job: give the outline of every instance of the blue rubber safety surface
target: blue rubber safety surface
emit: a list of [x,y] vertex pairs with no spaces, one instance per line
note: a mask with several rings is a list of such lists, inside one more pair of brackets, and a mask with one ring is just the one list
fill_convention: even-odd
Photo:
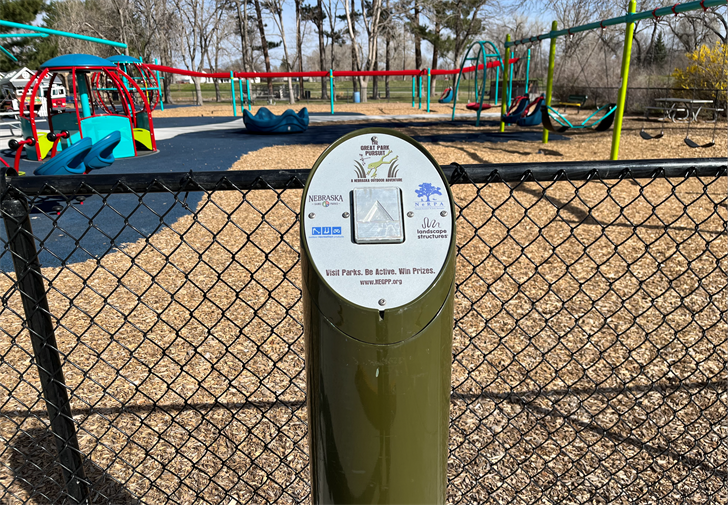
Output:
[[[150,194],[141,199],[135,195],[112,195],[107,198],[107,206],[103,207],[101,196],[88,196],[82,205],[57,198],[36,198],[33,204],[40,202],[31,217],[34,235],[44,243],[40,258],[43,267],[53,267],[96,259],[110,252],[123,249],[123,245],[147,238],[166,226],[170,226],[183,216],[193,214],[202,196],[201,192],[174,195],[163,193]],[[311,124],[306,132],[295,134],[280,134],[262,135],[247,134],[240,119],[240,129],[201,131],[183,134],[156,143],[159,152],[134,158],[120,159],[102,171],[108,174],[205,171],[227,171],[242,155],[266,147],[305,144],[330,144],[342,136],[357,129],[371,127],[422,127],[441,126],[443,121],[419,121],[323,123]],[[541,129],[529,131],[517,131],[501,133],[486,131],[414,136],[418,142],[476,142],[541,141]],[[187,127],[228,123],[234,119],[228,117],[193,117],[189,118],[159,118],[154,121],[155,129]],[[0,270],[8,272],[13,270],[11,255],[6,252],[0,256]],[[22,159],[20,169],[31,175],[38,163]],[[12,152],[8,148],[1,153],[12,167]],[[448,125],[472,126],[475,121],[457,121]],[[6,232],[3,225],[0,229],[0,243],[7,241]],[[550,140],[569,140],[565,136],[551,134]],[[310,168],[292,160],[290,168]],[[63,211],[58,217],[53,208],[60,205]],[[486,122],[486,127],[498,126],[498,122]],[[248,169],[265,169],[265,166],[249,166]],[[93,227],[89,229],[89,221],[92,217]],[[89,180],[93,180],[94,174],[89,174]]]

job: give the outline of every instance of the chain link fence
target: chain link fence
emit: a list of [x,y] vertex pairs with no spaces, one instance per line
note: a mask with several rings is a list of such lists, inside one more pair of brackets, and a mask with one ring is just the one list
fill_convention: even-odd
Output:
[[[309,494],[306,400],[301,313],[298,211],[307,170],[0,178],[4,227],[0,240],[0,498],[3,503],[307,503]],[[454,504],[726,503],[726,207],[726,159],[628,162],[444,166],[458,207],[458,260],[447,501]]]

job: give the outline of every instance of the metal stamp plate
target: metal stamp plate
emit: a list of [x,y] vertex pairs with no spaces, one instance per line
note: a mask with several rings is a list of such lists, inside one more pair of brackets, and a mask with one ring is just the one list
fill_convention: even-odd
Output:
[[401,208],[401,190],[396,187],[364,187],[353,189],[354,231],[354,239],[357,244],[377,243],[381,244],[392,243],[402,243],[404,239],[404,231]]

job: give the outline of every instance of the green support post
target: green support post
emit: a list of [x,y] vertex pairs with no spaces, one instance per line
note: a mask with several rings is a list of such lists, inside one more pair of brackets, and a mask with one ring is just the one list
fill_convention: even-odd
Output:
[[[547,107],[551,105],[552,95],[553,79],[555,63],[556,41],[555,37],[550,39],[550,48],[546,91],[545,104]],[[543,128],[542,143],[548,143],[549,134],[548,130]],[[552,32],[557,31],[557,21],[552,21]]]
[[[496,76],[495,89],[494,106],[497,106],[498,104],[499,80],[500,82],[500,65],[496,67]],[[501,64],[502,66],[502,61]]]
[[241,114],[245,107],[245,104],[243,88],[243,79],[239,77],[239,88],[241,103]]
[[332,116],[334,113],[334,80],[333,71],[331,68],[329,72],[330,86],[330,93],[331,111]]
[[431,69],[427,67],[427,111],[429,114],[430,110],[431,87]]
[[422,77],[423,76],[419,75],[417,76],[418,82],[418,103],[419,103],[418,107],[421,111],[422,105]]
[[414,109],[415,105],[415,85],[416,87],[415,81],[416,77],[414,76],[413,75],[412,82],[412,106]]
[[232,71],[230,71],[231,89],[232,98],[232,102],[234,117],[237,117],[236,96],[235,90],[234,75]]
[[613,129],[613,135],[610,159],[617,160],[619,156],[619,151],[620,139],[626,99],[632,44],[634,36],[634,21],[629,17],[636,12],[636,0],[630,0],[625,33],[625,42],[623,50],[623,57],[621,71],[621,84],[620,86],[615,119]]
[[[506,46],[504,58],[503,91],[502,89],[503,97],[503,101],[501,107],[501,119],[499,131],[504,133],[505,129],[505,124],[502,119],[506,114],[509,101],[509,76],[512,70],[512,66],[507,63],[510,61],[510,54],[511,50],[509,46]],[[506,39],[506,43],[510,42],[511,38],[511,34],[507,34]]]
[[531,55],[531,51],[530,47],[527,51],[527,62],[525,76],[525,89],[524,93],[527,97],[529,94],[529,75],[530,71]]
[[251,111],[251,92],[249,79],[246,78],[246,84],[248,99],[248,110]]
[[[162,85],[161,76],[159,71],[157,69],[156,73],[157,83],[157,88],[159,95],[160,110],[164,112]],[[155,61],[155,65],[158,65],[158,61],[155,57],[154,63]]]

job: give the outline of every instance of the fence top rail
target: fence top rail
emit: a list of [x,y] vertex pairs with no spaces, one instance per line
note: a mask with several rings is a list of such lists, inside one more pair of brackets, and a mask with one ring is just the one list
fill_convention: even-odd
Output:
[[[267,189],[279,190],[288,189],[302,189],[311,169],[213,171],[176,173],[108,174],[18,177],[13,170],[5,168],[0,177],[0,197],[10,189],[16,190],[27,196],[46,195],[71,195],[89,192],[103,194],[174,192],[191,191],[242,190]],[[663,159],[608,161],[576,161],[570,162],[446,165],[441,166],[450,184],[501,182],[603,180],[630,178],[718,177],[725,176],[728,170],[728,158],[696,158],[692,159]]]

